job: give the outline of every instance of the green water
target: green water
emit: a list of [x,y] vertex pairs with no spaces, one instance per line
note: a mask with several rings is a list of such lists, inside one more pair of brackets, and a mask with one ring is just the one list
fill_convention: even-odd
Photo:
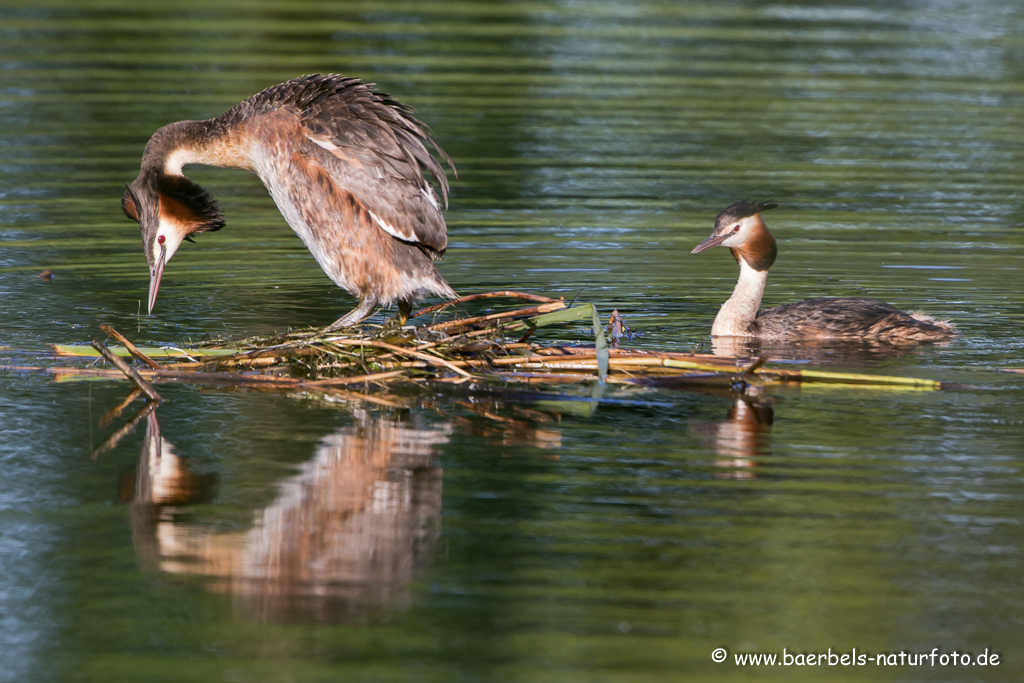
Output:
[[[836,388],[771,389],[759,423],[726,395],[605,389],[602,403],[448,389],[391,396],[393,404],[161,386],[168,401],[114,449],[89,455],[139,408],[138,402],[111,424],[100,419],[128,394],[124,382],[62,382],[0,369],[0,681],[1019,680],[1024,673],[1024,7],[999,0],[968,3],[0,2],[0,354],[6,364],[48,365],[47,342],[82,342],[99,336],[102,321],[150,344],[326,324],[351,307],[286,225],[257,179],[240,171],[189,169],[219,197],[228,228],[182,248],[168,267],[154,316],[141,315],[148,277],[137,228],[121,215],[120,194],[153,130],[173,120],[211,117],[270,84],[309,72],[339,72],[374,82],[416,109],[460,171],[452,183],[449,251],[439,270],[460,294],[510,288],[594,302],[605,316],[616,308],[639,335],[631,346],[675,350],[707,348],[707,334],[737,272],[724,249],[691,257],[689,250],[710,232],[715,214],[732,200],[769,196],[782,206],[765,217],[780,243],[766,304],[831,295],[875,296],[958,324],[963,335],[949,345],[896,353],[884,349],[774,348],[767,351],[788,360],[812,360],[815,367],[925,377],[970,385],[941,393]],[[998,667],[862,666],[746,668],[734,664],[733,653],[933,651],[1001,654]],[[179,481],[180,489],[148,491],[141,481]],[[180,476],[158,480],[153,457]],[[569,341],[587,341],[584,327],[560,332]],[[724,647],[729,659],[717,664],[710,653]]]

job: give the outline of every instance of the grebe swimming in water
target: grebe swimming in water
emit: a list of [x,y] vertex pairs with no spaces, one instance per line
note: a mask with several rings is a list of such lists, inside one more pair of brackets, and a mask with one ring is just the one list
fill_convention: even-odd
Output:
[[768,272],[777,255],[776,243],[761,217],[762,212],[777,207],[775,203],[758,203],[744,200],[732,204],[717,216],[714,230],[710,236],[694,248],[691,253],[698,253],[716,246],[727,246],[740,267],[739,279],[731,297],[723,305],[714,322],[711,333],[713,337],[740,337],[766,339],[815,340],[870,340],[894,342],[944,342],[956,335],[956,329],[952,324],[918,313],[907,314],[884,302],[866,298],[822,298],[793,303],[758,311],[766,284]]
[[430,139],[409,108],[355,78],[318,74],[297,78],[264,90],[211,120],[175,122],[157,130],[146,145],[138,178],[127,187],[121,202],[126,215],[140,224],[144,249],[150,266],[149,313],[153,309],[164,268],[183,241],[198,233],[221,229],[225,222],[214,198],[181,172],[188,163],[252,170],[261,178],[290,227],[299,235],[326,274],[341,287],[359,298],[359,306],[329,326],[329,330],[357,323],[370,315],[376,305],[397,302],[401,321],[405,321],[413,301],[430,293],[453,298],[455,293],[432,264],[445,253],[448,236],[437,193],[423,176],[429,171],[447,205],[448,182],[442,164],[430,153],[430,147],[451,166],[450,158]]

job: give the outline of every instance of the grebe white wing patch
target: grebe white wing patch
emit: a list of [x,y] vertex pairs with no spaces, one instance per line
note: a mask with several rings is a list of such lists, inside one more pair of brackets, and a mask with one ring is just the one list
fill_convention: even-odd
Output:
[[337,154],[340,150],[332,141],[322,138],[307,134],[307,138],[321,147],[333,153]]
[[370,138],[364,127],[341,124],[332,120],[329,125],[318,128],[306,127],[302,135],[314,145],[304,145],[308,154],[312,155],[329,175],[338,191],[349,193],[367,210],[374,223],[391,236],[403,241],[421,244],[437,252],[443,252],[447,245],[446,228],[438,195],[422,176],[416,158],[403,153],[402,148],[392,135],[390,150],[377,149],[374,145],[388,146],[389,139],[386,128],[379,138]]
[[436,210],[440,210],[440,207],[436,198],[432,190],[428,186],[424,186],[419,190],[423,195]]
[[389,224],[374,213],[368,210],[369,214],[380,227],[388,233],[397,238],[405,241],[414,242],[420,242],[412,231],[402,231],[397,229]]
[[[326,150],[336,157],[347,163],[353,167],[359,169],[364,169],[364,164],[360,159],[346,154],[343,150],[330,139],[312,135],[307,133],[306,137],[320,147]],[[378,166],[378,174],[381,173]]]

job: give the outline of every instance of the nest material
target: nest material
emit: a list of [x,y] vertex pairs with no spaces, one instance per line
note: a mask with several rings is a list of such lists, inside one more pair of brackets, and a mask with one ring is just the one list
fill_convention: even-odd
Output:
[[[354,384],[388,384],[400,381],[462,383],[470,380],[540,384],[586,383],[599,381],[683,388],[690,385],[730,386],[777,381],[810,381],[935,389],[942,385],[934,380],[825,372],[803,369],[767,369],[763,359],[616,348],[625,328],[615,311],[606,331],[592,304],[569,306],[564,300],[517,292],[505,291],[474,295],[419,311],[410,318],[433,316],[431,323],[401,327],[397,323],[331,332],[313,329],[235,341],[217,341],[186,347],[138,348],[111,327],[101,327],[125,346],[112,352],[97,341],[94,347],[114,362],[114,355],[132,355],[149,367],[128,371],[87,368],[53,368],[77,375],[128,375],[150,399],[156,400],[144,383],[168,381],[290,389],[332,389]],[[535,305],[508,311],[438,321],[440,316],[457,310],[455,305],[499,296],[531,301]],[[594,337],[594,346],[551,344],[529,340],[538,329],[590,323]],[[58,353],[81,356],[83,347],[57,346]]]

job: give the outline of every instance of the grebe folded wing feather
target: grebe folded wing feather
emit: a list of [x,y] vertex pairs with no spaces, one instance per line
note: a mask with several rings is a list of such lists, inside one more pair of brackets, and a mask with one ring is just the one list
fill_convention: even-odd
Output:
[[367,85],[342,81],[336,89],[320,88],[310,102],[300,97],[295,106],[306,105],[300,114],[300,125],[305,136],[312,143],[307,152],[317,157],[333,176],[365,206],[383,230],[403,240],[419,243],[442,254],[447,247],[447,233],[439,201],[424,172],[429,172],[438,186],[446,205],[448,185],[444,167],[430,151],[432,147],[449,166],[451,161],[426,133],[422,124],[412,117],[410,109],[371,89]]
[[423,180],[420,186],[384,182],[376,173],[388,173],[386,164],[367,164],[366,155],[353,154],[351,149],[339,146],[334,141],[307,134],[309,145],[305,152],[316,159],[338,185],[352,194],[367,210],[381,229],[402,240],[421,244],[442,255],[447,247],[447,233],[446,224],[432,189]]

